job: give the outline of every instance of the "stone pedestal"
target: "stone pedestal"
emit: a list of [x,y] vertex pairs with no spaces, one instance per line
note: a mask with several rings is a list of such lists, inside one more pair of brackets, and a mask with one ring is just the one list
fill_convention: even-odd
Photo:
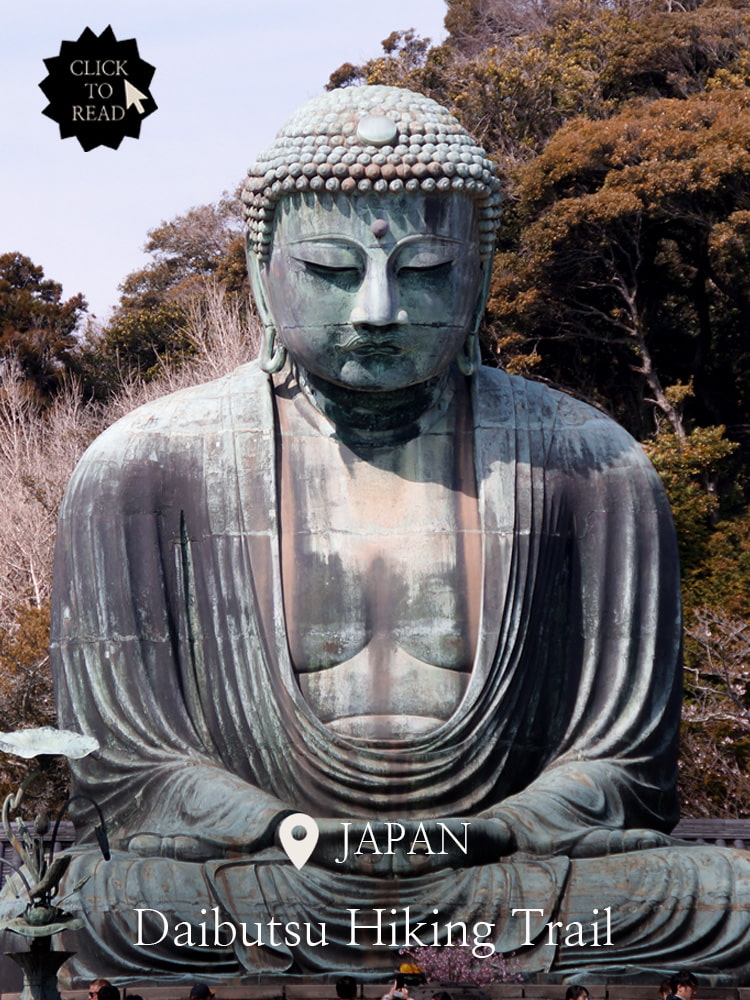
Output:
[[23,989],[18,1000],[61,1000],[57,982],[57,973],[61,965],[74,953],[66,951],[52,951],[50,946],[51,938],[32,938],[29,950],[22,952],[8,952],[7,955],[20,966],[23,972]]

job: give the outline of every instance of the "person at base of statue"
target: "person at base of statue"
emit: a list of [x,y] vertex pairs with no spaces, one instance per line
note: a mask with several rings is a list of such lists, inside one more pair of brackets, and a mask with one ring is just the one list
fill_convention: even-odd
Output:
[[383,995],[382,1000],[408,1000],[409,994],[409,990],[406,984],[405,977],[401,974],[397,974],[395,979],[390,989]]
[[337,979],[335,985],[336,996],[341,1000],[355,1000],[357,993],[357,980],[351,976],[344,976]]
[[697,980],[693,973],[687,970],[683,970],[672,976],[669,982],[670,992],[666,1000],[694,1000],[697,994]]
[[[679,578],[675,536],[664,490],[639,445],[602,413],[553,389],[480,365],[477,339],[490,279],[500,192],[493,165],[450,113],[429,99],[396,88],[362,87],[331,92],[297,112],[247,178],[248,264],[265,335],[260,359],[213,383],[167,396],[124,418],[92,444],[74,475],[62,506],[57,542],[52,651],[60,724],[99,737],[102,750],[72,765],[75,792],[94,795],[108,817],[115,849],[108,863],[80,842],[62,888],[89,877],[67,906],[84,920],[86,930],[66,940],[79,978],[104,956],[125,977],[380,972],[394,964],[376,919],[393,915],[395,946],[419,923],[428,942],[446,942],[452,926],[513,958],[520,972],[596,981],[671,969],[678,957],[717,981],[743,981],[750,962],[750,863],[741,850],[684,846],[667,835],[677,818],[676,757],[681,692]],[[313,817],[320,837],[307,863],[298,869],[281,847],[279,824],[296,811]],[[231,944],[202,942],[201,922],[213,913],[239,930]],[[382,843],[397,821],[404,837],[392,850],[358,851],[367,836]]]
[[571,985],[566,989],[565,1000],[589,1000],[589,991],[584,986],[578,985]]
[[204,983],[195,983],[190,990],[189,1000],[208,1000],[216,995],[214,990]]
[[210,1000],[211,997],[216,996],[216,992],[209,986],[205,983],[194,983],[190,991],[190,1000]]
[[98,996],[102,987],[112,985],[109,981],[103,978],[97,978],[90,983],[89,986],[88,997],[92,1000]]

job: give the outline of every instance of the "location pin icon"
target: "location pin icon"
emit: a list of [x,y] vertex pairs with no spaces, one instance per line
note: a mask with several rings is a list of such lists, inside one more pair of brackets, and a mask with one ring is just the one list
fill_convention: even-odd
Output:
[[303,813],[295,813],[284,818],[279,827],[279,838],[283,849],[297,869],[301,869],[309,859],[319,839],[319,831],[316,821],[310,816]]

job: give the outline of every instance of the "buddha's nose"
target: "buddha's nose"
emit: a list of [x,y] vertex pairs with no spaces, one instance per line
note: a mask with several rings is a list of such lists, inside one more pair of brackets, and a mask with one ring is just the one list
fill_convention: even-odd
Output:
[[370,261],[359,289],[349,319],[352,326],[378,326],[403,325],[408,323],[408,313],[400,305],[394,279],[388,270],[384,261]]

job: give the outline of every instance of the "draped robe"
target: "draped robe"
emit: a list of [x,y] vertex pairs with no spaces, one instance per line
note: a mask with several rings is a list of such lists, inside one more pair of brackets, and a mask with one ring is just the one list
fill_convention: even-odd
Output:
[[[77,942],[81,978],[105,969],[122,976],[232,973],[238,970],[302,972],[394,967],[392,949],[352,948],[346,938],[348,906],[411,906],[415,913],[493,922],[500,950],[517,949],[526,971],[666,970],[680,953],[696,967],[737,970],[745,960],[748,917],[733,901],[746,874],[734,851],[677,847],[572,861],[575,844],[592,828],[670,830],[677,818],[675,779],[681,679],[678,562],[668,504],[653,468],[627,433],[593,408],[540,385],[483,367],[472,377],[476,476],[483,553],[479,644],[466,694],[450,719],[434,731],[389,745],[348,738],[326,728],[306,706],[288,652],[280,568],[276,422],[272,384],[254,363],[218,381],[170,395],[129,414],[94,442],[76,470],[62,506],[57,544],[52,648],[60,724],[98,737],[103,749],[73,766],[74,791],[94,795],[107,817],[116,851],[111,862],[99,862],[83,840],[66,883],[90,873],[91,880],[69,906],[83,915],[89,929]],[[346,820],[500,816],[512,825],[519,852],[495,863],[396,880],[342,875],[311,864],[298,872],[270,840],[277,817],[297,811]],[[328,923],[330,947],[203,949],[135,946],[133,907],[151,907],[195,923],[214,904],[228,919],[254,921],[273,915]],[[617,948],[577,951],[545,943],[543,923],[561,915],[571,919],[613,902]],[[530,948],[510,906],[539,907]]]

